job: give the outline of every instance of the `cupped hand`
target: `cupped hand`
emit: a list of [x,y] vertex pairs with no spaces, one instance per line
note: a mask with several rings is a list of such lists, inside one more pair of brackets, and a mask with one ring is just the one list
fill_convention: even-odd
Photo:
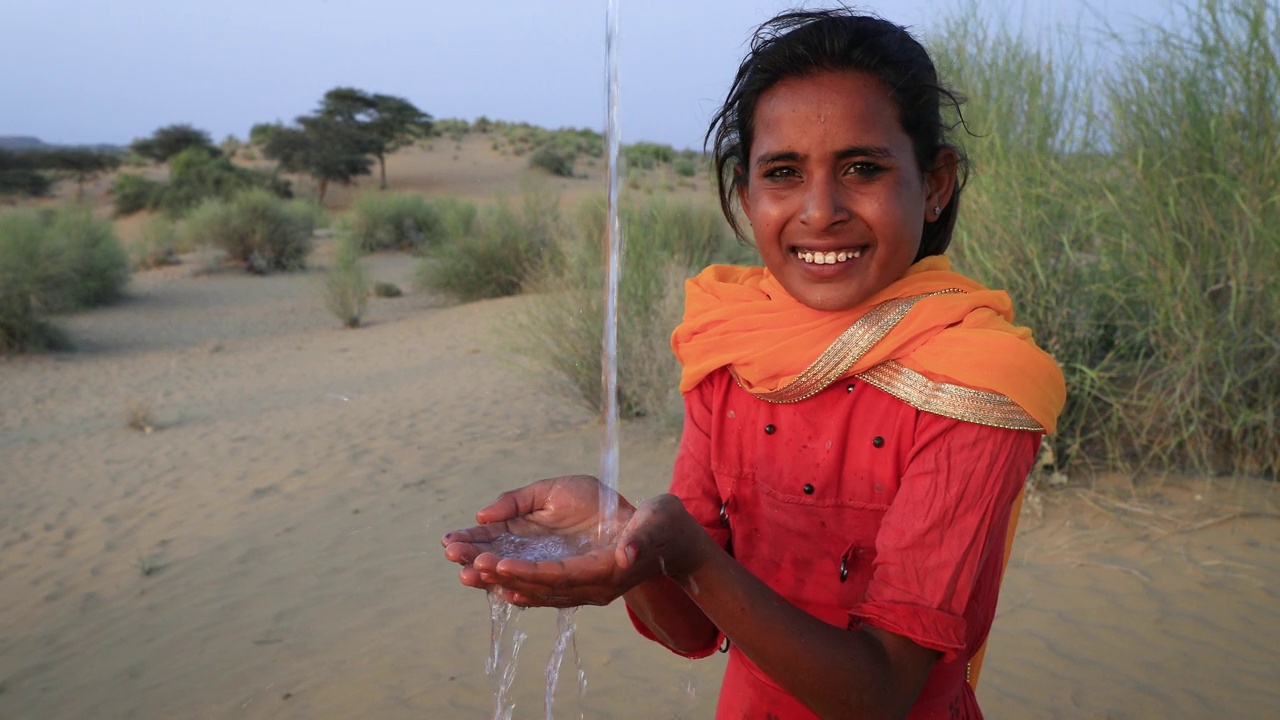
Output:
[[[584,593],[586,588],[598,582],[609,551],[600,552],[607,545],[600,543],[600,499],[612,495],[617,498],[617,512],[612,527],[604,529],[605,541],[627,522],[634,510],[630,503],[591,476],[569,476],[542,480],[504,494],[476,514],[477,526],[448,533],[442,538],[446,559],[463,565],[459,578],[465,585],[499,591],[518,604],[566,606],[609,602],[597,594]],[[557,585],[566,588],[576,585],[574,594],[556,594],[542,581],[549,573],[557,576]],[[532,543],[542,546],[544,550],[532,560],[509,556]],[[545,551],[548,545],[559,545],[565,552]],[[553,558],[545,555],[563,555],[567,557]]]
[[[715,545],[674,495],[661,495],[636,509],[619,496],[616,532],[607,534],[603,542],[595,537],[600,492],[609,492],[593,478],[579,476],[545,480],[506,494],[476,515],[481,525],[444,536],[446,558],[464,565],[459,577],[464,584],[500,593],[505,599],[517,605],[563,607],[608,604],[647,579],[663,573],[677,577],[690,572],[705,556],[708,548]],[[581,543],[578,552],[558,557],[534,559],[506,556],[502,547],[512,534],[525,539],[555,536],[572,543]]]

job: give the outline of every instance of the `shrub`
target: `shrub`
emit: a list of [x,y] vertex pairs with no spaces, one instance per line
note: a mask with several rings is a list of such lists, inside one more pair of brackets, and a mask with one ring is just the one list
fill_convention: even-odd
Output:
[[559,261],[559,251],[555,239],[562,225],[557,198],[542,190],[526,187],[521,209],[517,211],[504,201],[475,221],[475,231],[472,237],[454,237],[427,255],[418,269],[417,284],[421,287],[437,291],[464,302],[519,293],[528,277]]
[[661,164],[670,164],[676,159],[676,151],[669,145],[646,142],[640,142],[624,146],[623,153],[628,168],[652,169]]
[[348,328],[358,327],[367,306],[369,291],[369,281],[368,274],[359,264],[360,248],[350,241],[344,241],[339,243],[334,263],[327,274],[324,286],[324,296],[327,308]]
[[173,155],[169,161],[170,177],[167,182],[152,181],[132,174],[122,174],[117,177],[114,189],[115,198],[114,205],[116,215],[123,216],[146,209],[160,210],[172,217],[180,217],[207,199],[228,199],[240,192],[255,188],[264,189],[282,198],[291,197],[292,191],[288,181],[270,173],[234,166],[227,156],[201,147],[189,147]]
[[538,146],[530,157],[529,165],[532,168],[545,170],[556,176],[567,177],[573,177],[575,152],[563,148],[554,143],[547,142]]
[[149,269],[178,263],[177,254],[190,248],[182,242],[175,223],[161,216],[155,216],[147,219],[142,228],[140,237],[132,249],[133,267],[140,269]]
[[127,173],[120,173],[116,177],[113,189],[114,198],[113,202],[115,215],[123,217],[157,206],[162,183],[145,178],[139,175]]
[[311,236],[323,213],[315,204],[298,201],[285,201],[264,190],[256,189],[241,193],[229,201],[211,200],[204,202],[191,213],[186,222],[187,241],[194,245],[209,245],[223,249],[229,261],[243,264],[249,271],[262,274],[303,268],[311,247]]
[[365,193],[358,197],[344,223],[344,230],[353,240],[359,249],[366,252],[390,249],[408,250],[421,252],[438,245],[448,238],[471,233],[476,211],[474,204],[452,199],[428,201],[419,195],[376,193]]
[[52,310],[66,310],[92,307],[111,303],[119,299],[129,279],[131,270],[127,254],[117,239],[108,223],[94,219],[89,206],[67,205],[54,212],[48,222],[45,240],[58,273],[66,282],[59,288],[50,288],[46,295],[45,305]]
[[44,317],[49,313],[89,307],[110,302],[120,296],[129,276],[128,260],[107,223],[94,220],[88,207],[70,205],[51,210],[0,213],[0,351],[26,351],[69,348],[66,337]]

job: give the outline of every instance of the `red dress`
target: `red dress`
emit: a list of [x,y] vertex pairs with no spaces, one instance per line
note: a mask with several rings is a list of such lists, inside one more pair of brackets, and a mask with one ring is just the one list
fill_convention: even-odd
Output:
[[[987,636],[996,606],[1010,508],[1039,450],[1040,433],[978,425],[924,412],[856,379],[842,380],[808,399],[792,404],[769,404],[740,389],[726,368],[713,372],[686,396],[685,426],[670,488],[705,529],[749,570],[798,607],[834,626],[855,628],[864,623],[901,635],[941,653],[908,718],[982,718],[965,676],[965,664]],[[731,647],[716,718],[813,718],[814,714],[765,675],[735,647]],[[652,640],[655,636],[633,616],[637,629]],[[711,645],[690,656],[703,657],[716,651]]]

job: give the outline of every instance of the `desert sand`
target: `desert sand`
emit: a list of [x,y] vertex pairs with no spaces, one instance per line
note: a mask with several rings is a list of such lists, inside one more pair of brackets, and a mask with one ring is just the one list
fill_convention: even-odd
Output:
[[[136,274],[125,303],[59,319],[79,348],[73,353],[0,359],[0,718],[492,718],[495,698],[485,668],[491,625],[485,595],[459,585],[438,544],[442,532],[470,524],[473,512],[505,489],[539,477],[596,470],[601,432],[594,412],[553,391],[505,347],[504,331],[529,301],[519,297],[456,306],[424,292],[373,301],[364,328],[346,331],[324,308],[319,289],[325,257],[323,241],[309,271],[263,278],[233,273],[194,275],[189,264]],[[1024,509],[978,695],[991,718],[1273,718],[1280,704],[1280,497],[1274,482],[1237,478],[1076,478],[1063,490],[1034,485]],[[567,718],[710,718],[723,660],[686,661],[635,635],[620,607],[584,608],[575,615],[586,694],[578,699],[568,660],[554,715]],[[390,166],[396,189],[482,198],[498,189],[515,195],[524,163],[474,149],[453,161],[446,150],[417,151],[430,176],[400,156]],[[621,490],[636,501],[664,490],[676,447],[671,431],[632,422],[623,429]],[[545,668],[556,630],[556,611],[530,609],[518,621],[530,637],[521,650],[514,692],[516,718],[544,717]],[[374,277],[408,287],[414,259],[389,253],[365,258]],[[590,180],[570,180],[570,194],[592,190]],[[146,416],[141,430],[127,426],[133,410]],[[355,190],[344,189],[332,199],[339,208]]]

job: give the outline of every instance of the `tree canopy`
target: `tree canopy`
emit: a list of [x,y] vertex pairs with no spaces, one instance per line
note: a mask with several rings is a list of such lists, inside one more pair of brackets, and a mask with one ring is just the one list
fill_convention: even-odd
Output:
[[283,171],[309,175],[317,181],[319,202],[323,202],[330,182],[348,184],[360,175],[370,174],[371,156],[376,146],[369,135],[356,126],[323,116],[302,116],[297,119],[298,127],[279,126],[265,135],[266,139],[263,151],[267,157],[276,160]]
[[349,87],[339,87],[326,92],[314,114],[297,117],[295,127],[276,124],[257,124],[250,131],[251,141],[262,146],[264,155],[277,161],[281,170],[309,175],[317,181],[319,200],[323,200],[330,182],[346,184],[371,171],[372,157],[377,159],[380,171],[380,187],[387,188],[385,156],[416,138],[430,134],[433,119],[407,100],[395,96],[372,93]]
[[195,147],[206,149],[213,155],[220,154],[220,150],[214,145],[209,134],[188,124],[176,124],[157,129],[149,138],[136,139],[129,147],[133,152],[143,157],[162,163],[186,149]]
[[371,150],[368,152],[377,158],[380,170],[380,188],[387,189],[385,156],[417,138],[429,135],[432,127],[432,117],[404,98],[385,94],[369,93],[350,87],[338,87],[327,92],[322,99],[317,115],[348,126],[354,126],[369,137]]

